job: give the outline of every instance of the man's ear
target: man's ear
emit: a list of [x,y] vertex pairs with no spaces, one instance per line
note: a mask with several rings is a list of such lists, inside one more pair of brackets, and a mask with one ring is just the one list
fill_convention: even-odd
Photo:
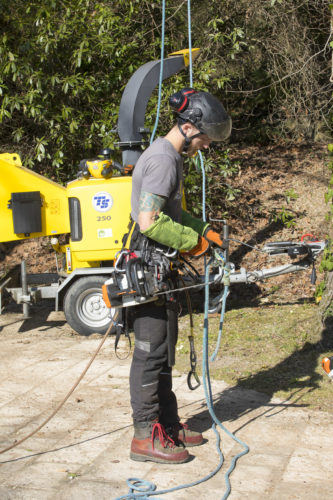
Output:
[[187,122],[185,122],[185,123],[181,125],[182,129],[185,134],[189,136],[192,135],[194,128],[194,127],[191,123]]

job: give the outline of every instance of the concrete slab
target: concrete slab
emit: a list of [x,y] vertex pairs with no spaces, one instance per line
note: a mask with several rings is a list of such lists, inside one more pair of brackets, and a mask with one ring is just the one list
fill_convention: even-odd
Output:
[[[196,391],[188,391],[185,375],[174,376],[174,387],[179,400],[179,413],[183,420],[188,420],[193,428],[203,431],[207,441],[203,446],[189,449],[192,458],[188,463],[175,466],[136,462],[129,460],[129,448],[132,437],[131,416],[128,388],[128,378],[131,359],[117,360],[113,350],[113,339],[110,338],[78,388],[55,417],[35,435],[12,450],[0,455],[0,500],[95,500],[114,499],[128,493],[127,477],[136,477],[151,481],[161,490],[188,484],[208,476],[219,464],[215,435],[205,402],[202,387]],[[333,415],[317,412],[275,399],[271,400],[264,394],[227,386],[224,382],[212,381],[216,413],[224,425],[250,446],[250,453],[239,459],[231,478],[231,500],[290,499],[312,500],[332,496],[333,480],[331,469],[333,454]],[[26,435],[40,424],[53,410],[66,394],[85,367],[100,341],[100,337],[78,337],[64,322],[53,326],[54,315],[46,331],[42,328],[20,332],[22,322],[6,314],[0,317],[0,447],[3,448]],[[224,475],[234,456],[242,450],[241,446],[221,431],[221,446],[225,461],[221,470],[207,481],[194,487],[158,496],[170,500],[188,500],[195,496],[201,500],[222,498],[226,487]]]

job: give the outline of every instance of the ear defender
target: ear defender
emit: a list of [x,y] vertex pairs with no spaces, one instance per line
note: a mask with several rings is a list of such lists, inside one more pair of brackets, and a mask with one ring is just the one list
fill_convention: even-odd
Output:
[[186,153],[193,139],[201,135],[203,133],[200,131],[195,135],[188,137],[182,129],[181,124],[185,122],[189,122],[195,125],[199,121],[202,116],[202,112],[201,109],[189,106],[191,96],[198,93],[197,91],[191,88],[183,88],[183,89],[175,93],[169,97],[169,103],[170,105],[178,116],[178,128],[180,132],[183,136],[185,140],[183,152]]
[[170,105],[176,113],[181,113],[187,109],[189,101],[188,97],[193,94],[195,94],[198,92],[191,88],[185,88],[175,93],[169,97],[169,103]]

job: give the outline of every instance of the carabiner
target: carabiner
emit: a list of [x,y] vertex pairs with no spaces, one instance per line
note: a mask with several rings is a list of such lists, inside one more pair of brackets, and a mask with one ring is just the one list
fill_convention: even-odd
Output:
[[[194,390],[198,388],[201,384],[200,380],[195,370],[191,370],[188,374],[187,378],[187,382],[189,389],[193,391]],[[194,378],[197,383],[198,384],[194,385],[192,383],[192,377],[194,377]]]

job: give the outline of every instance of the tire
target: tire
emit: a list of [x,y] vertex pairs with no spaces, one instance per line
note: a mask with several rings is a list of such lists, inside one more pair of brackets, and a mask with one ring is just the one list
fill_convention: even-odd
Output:
[[[97,333],[104,334],[109,326],[110,322],[109,310],[106,306],[102,297],[102,292],[101,287],[108,278],[105,276],[98,275],[96,276],[84,276],[75,281],[68,289],[64,298],[64,311],[66,319],[70,326],[78,333],[82,335],[89,335],[93,333]],[[119,310],[110,309],[114,320],[118,319]],[[113,327],[110,333],[114,331]]]

